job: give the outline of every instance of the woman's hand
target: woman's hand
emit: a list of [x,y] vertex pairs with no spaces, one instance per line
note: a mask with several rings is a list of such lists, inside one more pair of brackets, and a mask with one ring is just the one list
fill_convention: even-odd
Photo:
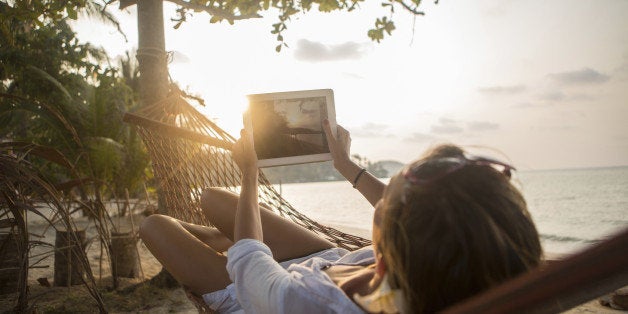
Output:
[[245,130],[240,130],[241,137],[234,143],[232,153],[233,158],[235,162],[241,170],[243,174],[253,173],[257,172],[257,157],[255,152],[253,146],[250,136]]
[[349,153],[350,155],[351,138],[349,132],[340,125],[337,126],[337,137],[334,137],[328,120],[325,120],[323,126],[324,131],[327,139],[328,146],[334,162],[334,165],[337,169],[341,163],[345,163],[350,160]]
[[350,154],[351,138],[349,132],[338,124],[337,131],[337,136],[333,137],[329,123],[326,119],[323,126],[326,136],[329,149],[333,159],[334,166],[338,172],[357,188],[373,206],[381,199],[385,185],[367,172],[363,173],[364,169],[350,159]]

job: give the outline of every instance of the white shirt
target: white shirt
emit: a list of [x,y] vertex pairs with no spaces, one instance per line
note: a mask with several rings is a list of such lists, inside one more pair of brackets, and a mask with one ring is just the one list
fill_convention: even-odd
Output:
[[228,251],[227,271],[234,285],[238,301],[246,313],[364,313],[329,277],[323,270],[327,267],[340,264],[345,265],[368,265],[374,263],[373,250],[369,247],[351,252],[339,248],[324,251],[311,257],[288,261],[293,263],[286,269],[273,259],[270,249],[266,245],[259,241],[251,239],[242,239],[234,244]]

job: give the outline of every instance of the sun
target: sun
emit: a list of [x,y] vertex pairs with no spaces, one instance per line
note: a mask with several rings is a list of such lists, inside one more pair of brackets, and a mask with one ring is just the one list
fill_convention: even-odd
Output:
[[213,94],[204,98],[206,106],[196,106],[196,109],[202,114],[216,123],[221,128],[234,137],[239,137],[240,130],[243,128],[243,115],[248,107],[248,101],[244,95],[222,94]]

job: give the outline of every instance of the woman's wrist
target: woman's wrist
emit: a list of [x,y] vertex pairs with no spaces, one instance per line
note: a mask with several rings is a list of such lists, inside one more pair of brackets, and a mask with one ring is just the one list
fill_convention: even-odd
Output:
[[367,171],[367,169],[365,168],[361,168],[359,172],[357,173],[352,182],[352,184],[353,188],[357,188],[357,185],[360,179]]
[[343,173],[344,170],[350,168],[353,163],[354,165],[354,163],[348,156],[346,157],[345,157],[337,159],[334,160],[334,167],[341,173]]
[[241,178],[244,184],[245,180],[246,182],[251,181],[257,182],[259,175],[258,167],[253,169],[242,170],[242,174]]
[[336,169],[339,172],[349,181],[353,184],[354,181],[356,177],[361,172],[363,168],[348,158],[346,158],[346,159],[334,164]]

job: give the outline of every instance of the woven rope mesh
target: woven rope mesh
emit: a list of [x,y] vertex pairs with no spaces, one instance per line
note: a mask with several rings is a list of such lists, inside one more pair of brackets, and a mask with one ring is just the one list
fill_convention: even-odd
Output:
[[[233,161],[229,150],[235,139],[199,112],[181,95],[177,93],[158,103],[126,115],[124,120],[136,126],[148,150],[159,189],[170,216],[192,223],[210,225],[200,207],[200,197],[203,189],[210,187],[221,187],[235,192],[239,192],[240,172],[238,167]],[[278,194],[261,171],[259,182],[259,201],[267,205],[276,213],[314,232],[341,247],[353,250],[370,244],[369,240],[322,225],[300,213]]]

